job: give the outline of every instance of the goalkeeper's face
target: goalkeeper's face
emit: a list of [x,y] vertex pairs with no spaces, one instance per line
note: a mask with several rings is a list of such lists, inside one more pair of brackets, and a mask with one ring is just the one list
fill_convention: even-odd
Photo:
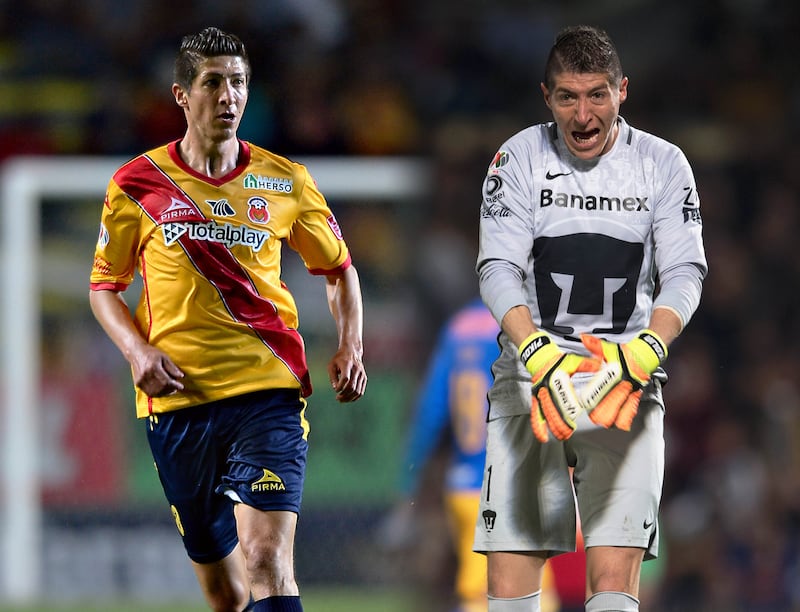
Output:
[[184,109],[189,129],[208,142],[218,142],[235,138],[248,98],[247,69],[243,58],[235,56],[207,57],[198,67],[198,71],[188,91],[175,84],[172,89],[178,104]]
[[554,75],[552,89],[541,83],[545,101],[551,112],[567,147],[572,154],[581,159],[589,159],[597,157],[609,151],[613,145],[618,131],[617,121],[620,106],[627,97],[627,77],[623,78],[618,85],[613,84],[605,73],[580,73],[565,72]]

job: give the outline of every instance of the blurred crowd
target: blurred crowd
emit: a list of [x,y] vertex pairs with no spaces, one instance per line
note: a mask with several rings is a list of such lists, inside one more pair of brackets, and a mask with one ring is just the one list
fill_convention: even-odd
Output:
[[[428,317],[419,323],[420,334],[430,338],[444,318],[475,293],[474,261],[480,188],[489,160],[503,140],[521,128],[549,118],[538,87],[547,50],[560,26],[584,21],[606,28],[617,44],[631,86],[622,113],[630,123],[669,139],[686,151],[697,177],[710,270],[699,311],[670,354],[667,394],[667,469],[661,525],[667,541],[667,567],[654,610],[800,610],[800,342],[798,285],[800,280],[800,154],[792,144],[800,135],[800,80],[797,74],[799,6],[790,0],[714,0],[702,3],[649,0],[545,2],[508,0],[444,3],[401,0],[170,0],[87,0],[77,3],[64,0],[0,1],[0,160],[17,154],[132,154],[182,135],[184,122],[170,95],[172,58],[182,35],[210,24],[238,33],[247,43],[253,66],[252,94],[240,135],[285,155],[375,155],[426,156],[434,169],[431,196],[420,205],[419,224],[405,251],[364,263],[365,276],[378,279],[402,258],[413,272],[413,286]],[[369,245],[369,238],[354,236],[353,242]]]

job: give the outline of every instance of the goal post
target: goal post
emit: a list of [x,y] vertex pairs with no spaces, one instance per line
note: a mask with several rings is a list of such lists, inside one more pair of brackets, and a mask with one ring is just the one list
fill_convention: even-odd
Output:
[[[0,303],[3,344],[0,363],[0,443],[2,460],[0,494],[0,599],[21,603],[34,601],[41,594],[42,574],[42,519],[41,475],[39,467],[41,353],[40,349],[41,271],[44,264],[41,255],[40,212],[43,198],[95,197],[100,204],[110,176],[127,159],[110,157],[43,157],[11,157],[0,168],[0,220],[0,267],[3,292]],[[311,157],[297,160],[306,165],[327,199],[410,199],[422,197],[429,188],[428,166],[423,159],[387,157]],[[89,268],[86,272],[87,294]],[[88,263],[92,253],[86,253]]]

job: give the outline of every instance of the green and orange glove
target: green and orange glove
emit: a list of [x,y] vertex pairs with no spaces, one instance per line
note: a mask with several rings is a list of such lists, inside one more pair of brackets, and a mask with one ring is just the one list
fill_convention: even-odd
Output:
[[637,413],[643,388],[647,385],[653,372],[666,358],[668,353],[666,345],[656,333],[646,328],[627,344],[612,343],[588,334],[582,334],[581,339],[586,348],[598,359],[602,360],[603,366],[581,391],[581,402],[593,422],[607,428],[613,426],[628,432]]
[[544,444],[549,440],[548,429],[559,440],[567,440],[576,429],[576,419],[583,407],[571,381],[571,376],[576,372],[597,372],[602,364],[599,360],[574,354],[566,354],[558,347],[549,334],[539,331],[526,338],[519,347],[519,356],[532,378],[531,427],[536,438]]

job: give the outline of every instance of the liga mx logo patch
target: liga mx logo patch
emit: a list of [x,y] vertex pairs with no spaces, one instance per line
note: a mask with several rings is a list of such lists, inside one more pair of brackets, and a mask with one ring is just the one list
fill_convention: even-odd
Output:
[[508,152],[500,150],[495,155],[489,167],[489,172],[496,172],[502,167],[507,164],[510,158]]

